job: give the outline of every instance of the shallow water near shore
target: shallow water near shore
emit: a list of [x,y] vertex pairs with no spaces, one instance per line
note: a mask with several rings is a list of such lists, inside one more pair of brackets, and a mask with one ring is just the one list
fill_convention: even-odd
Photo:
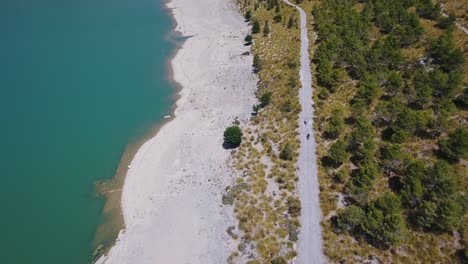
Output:
[[96,195],[93,183],[113,177],[126,146],[144,136],[171,111],[175,89],[168,79],[167,61],[175,49],[175,43],[167,38],[173,25],[162,0],[108,0],[98,1],[18,0],[0,2],[0,85],[2,93],[0,97],[1,139],[0,164],[2,168],[1,212],[0,223],[3,229],[0,245],[0,262],[5,263],[85,263],[90,262],[97,225],[106,220],[102,213],[104,199]]

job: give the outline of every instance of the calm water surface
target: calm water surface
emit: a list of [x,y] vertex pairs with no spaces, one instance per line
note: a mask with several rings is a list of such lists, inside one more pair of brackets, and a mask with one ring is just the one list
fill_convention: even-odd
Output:
[[102,221],[101,210],[104,202],[94,194],[94,182],[112,177],[126,144],[142,135],[170,111],[171,99],[174,89],[166,80],[165,62],[174,50],[174,45],[165,38],[173,26],[161,0],[0,0],[0,138],[1,142],[0,159],[1,170],[0,263],[29,263],[62,264],[87,263],[93,250],[91,245],[97,225]]

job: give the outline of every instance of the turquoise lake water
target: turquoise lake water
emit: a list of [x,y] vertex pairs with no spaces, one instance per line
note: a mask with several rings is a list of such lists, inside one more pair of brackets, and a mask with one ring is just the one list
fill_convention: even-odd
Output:
[[166,79],[167,71],[165,63],[176,46],[166,38],[173,25],[161,0],[6,0],[0,2],[0,120],[1,124],[0,135],[1,142],[0,161],[1,168],[0,213],[0,259],[1,263],[77,264],[89,262],[93,249],[91,245],[97,225],[102,219],[101,211],[104,201],[94,193],[94,182],[112,177],[127,143],[139,138],[164,116],[169,113],[174,89]]

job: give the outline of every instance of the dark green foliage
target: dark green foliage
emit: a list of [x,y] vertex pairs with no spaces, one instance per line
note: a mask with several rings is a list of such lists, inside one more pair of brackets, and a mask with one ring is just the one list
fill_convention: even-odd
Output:
[[268,0],[266,1],[267,3],[267,10],[270,10],[278,6],[279,6],[278,0]]
[[465,88],[462,93],[455,98],[454,102],[457,106],[463,109],[468,109],[468,89]]
[[384,88],[387,94],[391,95],[389,96],[394,96],[400,93],[402,89],[403,81],[402,75],[397,72],[392,72],[389,76],[385,85]]
[[401,195],[405,203],[409,204],[410,206],[414,206],[420,201],[423,196],[425,191],[424,187],[424,183],[428,170],[424,162],[420,160],[417,160],[409,165],[404,171],[403,176],[403,182],[404,186],[401,192]]
[[370,159],[366,159],[360,162],[358,171],[352,175],[352,179],[349,186],[354,195],[368,192],[372,185],[374,181],[379,175],[379,170],[376,162]]
[[400,41],[399,37],[393,34],[388,36],[384,39],[380,38],[374,43],[370,50],[367,54],[367,67],[368,71],[375,72],[380,72],[384,71],[388,68],[394,70],[399,68],[403,62],[403,58],[401,54],[400,47]]
[[405,187],[402,191],[402,196],[408,206],[414,209],[412,216],[415,225],[425,230],[432,230],[451,231],[457,229],[463,213],[463,208],[457,200],[456,192],[457,188],[455,181],[457,176],[448,163],[441,161],[436,162],[432,167],[428,168],[423,161],[417,161],[408,166],[404,174],[404,183]]
[[393,123],[396,119],[399,113],[406,107],[405,103],[406,103],[405,99],[400,96],[393,96],[390,100],[386,101],[381,100],[375,109],[376,113],[376,117],[374,123],[378,126],[385,126]]
[[418,131],[423,129],[424,127],[424,121],[421,116],[417,111],[407,108],[406,108],[398,115],[394,123],[393,128],[395,132],[402,131],[403,131],[409,134],[407,135],[412,135],[416,133]]
[[459,69],[462,64],[463,64],[464,60],[463,52],[458,48],[456,46],[454,41],[452,31],[447,31],[440,36],[437,40],[433,41],[430,47],[429,51],[429,55],[433,58],[435,63],[443,70],[446,72],[450,72]]
[[293,156],[294,152],[292,146],[288,143],[286,143],[281,150],[279,155],[280,159],[285,160],[289,160],[289,161],[293,159]]
[[367,116],[363,115],[356,117],[356,119],[353,133],[351,135],[351,148],[356,148],[356,146],[362,143],[368,139],[370,138],[374,138],[375,136],[375,128],[372,124]]
[[405,230],[405,223],[402,215],[400,199],[393,193],[385,193],[370,204],[366,214],[366,218],[361,225],[363,232],[370,237],[377,246],[389,247],[393,245],[396,245],[402,241]]
[[281,109],[280,110],[284,113],[288,113],[292,111],[293,110],[293,106],[290,100],[289,99],[287,100],[281,105]]
[[451,96],[453,92],[456,87],[453,87],[449,81],[449,74],[446,73],[440,70],[435,70],[431,72],[430,77],[431,86],[433,87],[433,92],[431,93],[435,96],[440,97],[446,97],[451,98]]
[[448,163],[441,161],[437,161],[427,175],[425,179],[426,191],[428,192],[427,197],[433,200],[437,200],[445,198],[449,198],[455,193],[456,189],[454,173]]
[[349,173],[348,169],[342,167],[334,176],[335,181],[337,181],[341,183],[346,184],[348,181],[350,176]]
[[360,207],[355,205],[351,205],[344,210],[340,213],[338,215],[336,223],[338,228],[342,229],[343,230],[350,231],[354,230],[354,228],[358,227],[364,221],[366,217],[366,214],[364,210]]
[[434,4],[432,0],[418,0],[418,4],[416,5],[418,14],[422,17],[425,18],[433,20],[437,20],[439,17],[441,12],[441,8],[439,4]]
[[[317,77],[319,105],[332,104],[336,105],[345,104],[344,109],[351,110],[345,126],[342,115],[334,113],[323,129],[325,139],[338,139],[329,149],[322,161],[325,166],[332,167],[342,166],[339,170],[326,169],[333,178],[332,188],[344,188],[344,192],[357,204],[347,208],[332,220],[338,229],[348,231],[359,240],[364,235],[375,247],[386,248],[405,242],[406,220],[411,228],[426,232],[442,232],[455,230],[459,227],[466,209],[461,205],[467,203],[464,192],[458,185],[467,182],[461,177],[460,166],[452,164],[458,161],[468,159],[468,132],[459,126],[459,109],[468,109],[468,89],[462,90],[464,54],[456,45],[452,31],[455,19],[453,15],[446,18],[440,16],[440,7],[431,0],[413,0],[391,1],[387,0],[351,1],[324,0],[314,6],[313,13],[318,43],[313,60],[317,67],[315,73]],[[437,27],[447,29],[434,40],[428,39],[421,24],[419,16],[439,21]],[[377,180],[382,174],[387,177],[391,192],[371,201],[382,188],[384,178]],[[414,50],[425,50],[426,57],[418,59],[402,56]],[[437,150],[430,145],[440,137]],[[344,136],[339,132],[351,129],[349,134]],[[445,139],[447,130],[454,128]],[[353,90],[345,90],[351,85]],[[452,163],[436,159],[442,158]]]
[[407,20],[403,23],[400,23],[403,25],[400,27],[397,26],[393,33],[398,36],[399,36],[400,40],[400,44],[404,47],[408,47],[408,46],[417,42],[418,42],[424,31],[424,30],[419,21],[419,20],[415,14],[411,13],[410,13],[406,16]]
[[278,14],[274,16],[273,21],[277,23],[282,21],[282,15],[280,14]]
[[287,28],[290,29],[294,26],[295,26],[295,20],[293,16],[290,16],[288,22]]
[[329,90],[333,92],[334,91],[333,82],[334,84],[333,72],[334,74],[333,65],[330,60],[329,60],[325,58],[321,59],[318,59],[316,63],[320,66],[317,67],[317,75],[318,83],[323,86],[329,88]]
[[440,203],[438,211],[438,215],[437,220],[435,223],[438,228],[445,231],[451,231],[455,230],[459,227],[461,218],[463,215],[463,209],[460,204],[455,201],[451,199],[446,199]]
[[358,104],[365,108],[376,98],[379,93],[379,86],[377,82],[377,78],[371,75],[367,75],[361,80],[358,91],[354,99],[353,104]]
[[248,45],[252,44],[253,39],[252,35],[249,34],[245,37],[244,42]]
[[295,88],[297,85],[297,77],[293,76],[290,76],[288,83],[288,84],[291,88]]
[[428,73],[423,69],[419,69],[414,73],[414,77],[412,81],[413,87],[411,102],[413,104],[413,108],[426,109],[432,101],[432,95],[434,91],[434,88],[431,84],[430,77]]
[[422,201],[417,208],[415,220],[417,225],[423,228],[429,228],[433,227],[437,220],[437,207],[438,207],[436,203],[429,201]]
[[365,160],[370,160],[374,159],[375,155],[376,145],[375,140],[371,138],[370,138],[366,140],[356,148],[355,152],[354,150],[355,157],[358,161]]
[[397,144],[389,144],[382,148],[381,149],[381,163],[384,169],[392,171],[400,174],[405,168],[411,160],[411,157],[402,149],[401,145]]
[[442,16],[440,17],[436,26],[442,29],[448,29],[452,30],[454,27],[456,19],[456,16],[453,14],[448,14],[450,15],[446,17]]
[[260,32],[260,24],[258,20],[256,18],[253,23],[252,30],[252,34],[256,34]]
[[410,134],[406,131],[402,129],[398,128],[397,128],[395,129],[394,129],[393,133],[391,136],[391,142],[396,143],[403,143],[407,142],[410,137]]
[[451,100],[455,94],[459,92],[459,87],[463,77],[460,70],[456,69],[452,71],[446,72],[440,68],[436,68],[429,73],[422,69],[415,72],[413,80],[413,89],[408,94],[413,109],[426,109],[431,106],[437,110],[441,110],[442,112],[446,109],[440,107],[442,106],[441,102],[445,100]]
[[263,33],[266,37],[270,32],[269,21],[267,21],[266,20],[265,25],[263,29]]
[[468,159],[468,132],[467,130],[459,128],[449,134],[449,138],[446,140],[439,140],[438,145],[441,153],[450,161],[457,161],[459,158]]
[[345,141],[341,139],[341,140],[336,141],[330,148],[328,152],[328,156],[333,163],[337,165],[339,165],[346,161],[349,157],[349,153],[347,151],[347,145]]
[[340,109],[335,109],[332,113],[329,123],[325,126],[324,133],[327,138],[337,138],[340,134],[341,132],[344,128],[344,120],[343,116],[344,114],[342,110]]
[[456,201],[452,199],[444,199],[438,202],[428,201],[422,201],[418,206],[415,211],[414,216],[415,224],[419,227],[426,230],[453,231],[459,228],[461,219],[463,217],[464,211],[461,205]]
[[254,113],[258,113],[258,112],[260,109],[261,108],[260,105],[253,105],[253,111]]
[[262,62],[258,54],[256,54],[254,55],[253,64],[254,72],[259,72],[262,68]]
[[[329,90],[324,88],[321,88],[318,96],[320,99],[324,100],[328,98],[330,94]],[[468,104],[468,100],[467,101],[467,106]],[[468,98],[468,96],[466,97]]]
[[288,64],[287,62],[289,68],[292,69],[296,68],[297,67],[297,63],[293,60],[292,59],[288,60]]
[[250,21],[252,17],[252,15],[251,10],[247,10],[245,14],[245,19],[246,21]]
[[378,26],[383,33],[389,33],[399,38],[400,44],[405,47],[418,41],[423,32],[423,29],[419,22],[418,17],[414,14],[408,12],[405,6],[398,1],[391,1],[378,0],[374,1],[370,1],[366,3],[366,8],[369,10],[368,13],[373,20],[376,26]]
[[223,195],[222,198],[222,204],[225,205],[232,205],[234,202],[234,197],[233,197],[230,195]]
[[265,92],[267,93],[263,93],[260,98],[261,106],[261,107],[265,107],[271,103],[271,100],[272,96],[271,92]]
[[242,140],[242,136],[243,134],[241,129],[237,126],[233,126],[226,128],[226,130],[224,132],[224,143],[232,147],[237,147],[241,144]]

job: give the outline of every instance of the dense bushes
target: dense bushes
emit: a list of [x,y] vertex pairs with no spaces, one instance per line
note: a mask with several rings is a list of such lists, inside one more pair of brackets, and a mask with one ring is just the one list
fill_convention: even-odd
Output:
[[350,231],[352,231],[359,227],[364,221],[366,217],[365,212],[361,207],[355,205],[351,205],[343,210],[338,216],[337,219],[337,227],[343,230]]
[[242,140],[242,136],[243,134],[241,129],[237,126],[233,126],[226,128],[226,130],[224,132],[224,143],[230,147],[237,147],[241,144]]
[[[468,91],[462,89],[464,57],[463,51],[456,45],[453,34],[453,16],[443,20],[440,15],[440,7],[429,0],[388,1],[384,0],[354,1],[324,0],[313,9],[318,44],[314,56],[314,62],[317,66],[316,76],[319,87],[317,94],[322,107],[329,111],[319,118],[328,121],[321,129],[327,142],[321,156],[325,170],[335,181],[330,184],[333,194],[338,188],[351,200],[351,205],[341,210],[333,221],[335,227],[356,237],[364,237],[374,246],[386,248],[406,242],[407,232],[418,230],[434,234],[457,230],[466,211],[463,187],[456,184],[463,182],[463,168],[458,167],[457,162],[468,158],[468,133],[460,120],[466,115],[456,112],[467,108]],[[436,26],[445,30],[432,39],[426,36],[419,16],[438,21]],[[406,57],[402,54],[419,53],[418,57]],[[346,123],[343,118],[344,113],[333,109],[338,107],[346,113]]]
[[291,144],[287,143],[282,147],[282,148],[279,155],[280,159],[285,160],[293,160],[294,154],[294,150]]
[[386,193],[370,203],[365,210],[358,206],[352,205],[343,210],[336,218],[336,224],[338,228],[351,232],[357,233],[362,232],[362,234],[366,235],[374,245],[382,247],[388,247],[400,243],[404,238],[404,234],[406,231],[405,222],[403,217],[400,199],[394,193]]
[[332,113],[332,115],[329,122],[326,126],[324,130],[324,133],[325,137],[329,138],[333,138],[333,139],[338,137],[342,131],[344,127],[343,111],[340,109],[335,109]]
[[449,138],[446,140],[442,139],[441,141],[440,139],[438,144],[441,152],[445,157],[452,161],[457,161],[459,158],[468,159],[468,131],[463,129],[459,128],[449,134]]

